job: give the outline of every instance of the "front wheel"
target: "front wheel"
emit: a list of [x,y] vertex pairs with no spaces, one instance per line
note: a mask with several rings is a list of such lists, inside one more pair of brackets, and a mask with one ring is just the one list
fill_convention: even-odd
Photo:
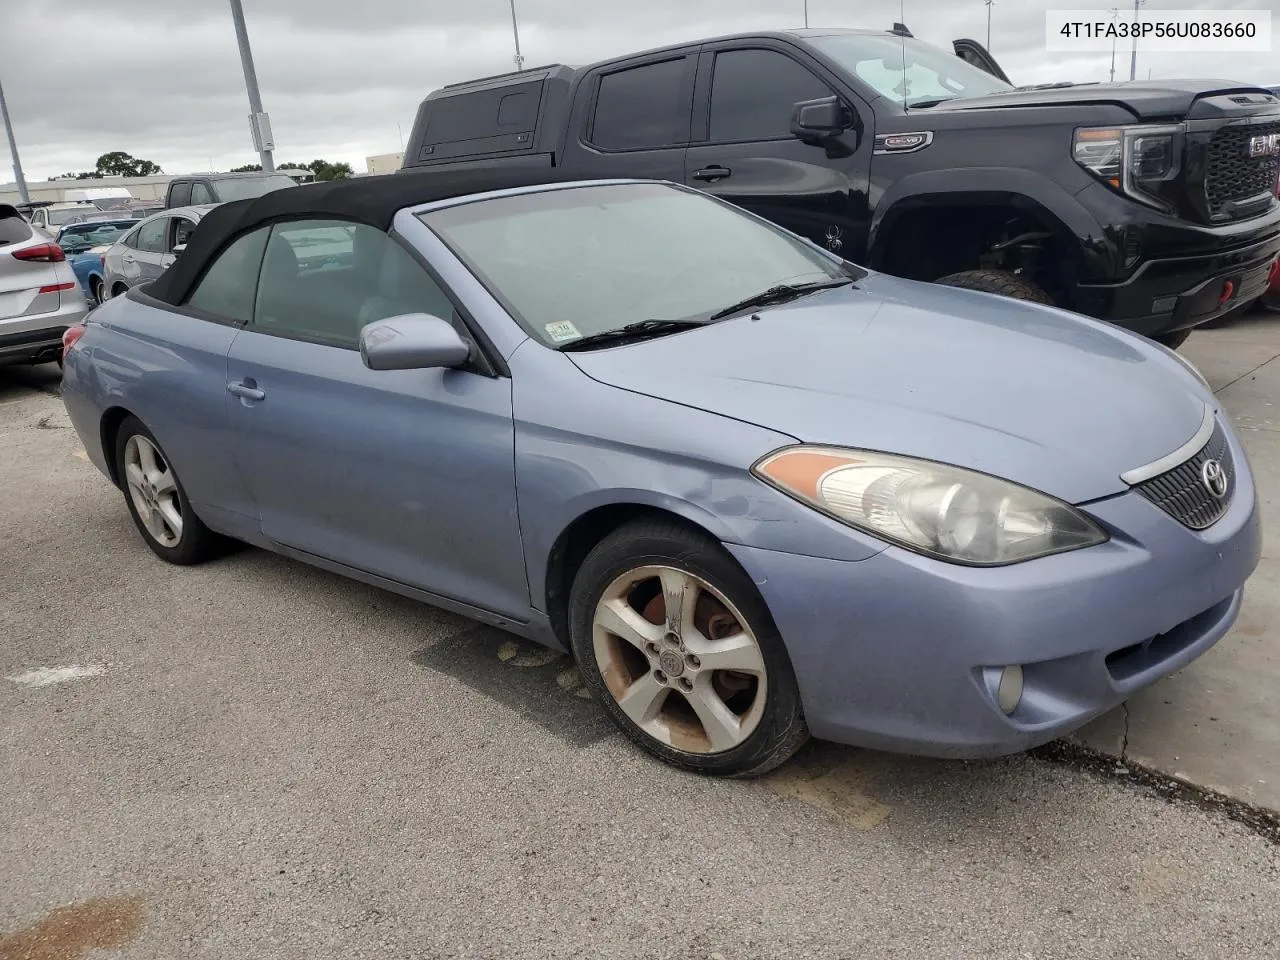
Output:
[[1183,344],[1184,344],[1191,334],[1191,329],[1185,329],[1157,335],[1151,338],[1170,349],[1175,350]]
[[943,285],[991,293],[1019,300],[1029,301],[1052,306],[1054,302],[1041,287],[1021,275],[1001,270],[971,270],[953,274],[940,278],[936,282]]
[[795,676],[783,643],[754,584],[715,541],[674,521],[648,520],[627,524],[603,540],[586,558],[576,576],[570,596],[570,640],[584,680],[614,722],[640,747],[670,764],[704,774],[744,777],[764,774],[789,759],[808,738]]

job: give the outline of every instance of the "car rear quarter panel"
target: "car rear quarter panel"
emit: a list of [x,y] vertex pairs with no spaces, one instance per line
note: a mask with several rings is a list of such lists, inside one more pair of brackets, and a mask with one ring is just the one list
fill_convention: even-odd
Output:
[[222,505],[252,514],[254,510],[232,461],[225,416],[228,348],[238,329],[162,309],[128,297],[120,297],[99,308],[64,368],[63,400],[93,462],[109,474],[114,452],[102,434],[103,417],[120,409],[137,417],[154,435],[179,476],[190,500],[199,512],[202,505]]

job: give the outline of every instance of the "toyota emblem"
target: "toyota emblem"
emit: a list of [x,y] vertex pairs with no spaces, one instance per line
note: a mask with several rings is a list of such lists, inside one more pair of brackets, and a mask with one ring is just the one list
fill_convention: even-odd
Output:
[[1201,470],[1201,478],[1207,490],[1216,498],[1222,500],[1227,494],[1229,478],[1220,461],[1209,459],[1203,464]]

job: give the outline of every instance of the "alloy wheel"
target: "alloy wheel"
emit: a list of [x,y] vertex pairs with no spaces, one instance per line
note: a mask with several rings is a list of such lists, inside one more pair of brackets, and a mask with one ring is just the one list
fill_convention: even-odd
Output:
[[761,647],[745,619],[724,596],[701,577],[673,567],[652,565],[632,569],[613,580],[598,600],[593,621],[593,649],[604,684],[622,711],[649,737],[678,750],[699,754],[721,753],[742,745],[759,725],[767,697],[767,673]]
[[182,539],[183,523],[182,508],[175,477],[167,462],[156,446],[145,436],[134,434],[126,442],[124,454],[126,481],[131,501],[148,534],[160,545],[169,548],[176,547]]

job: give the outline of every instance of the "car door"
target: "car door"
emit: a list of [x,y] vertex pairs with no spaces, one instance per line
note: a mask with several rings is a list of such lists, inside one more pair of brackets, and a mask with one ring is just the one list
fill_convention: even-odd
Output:
[[528,618],[529,598],[516,510],[511,382],[471,368],[374,371],[363,365],[357,344],[361,328],[377,319],[417,311],[452,319],[455,305],[421,265],[385,233],[367,225],[303,219],[273,225],[258,287],[253,318],[231,345],[228,380],[236,458],[257,505],[264,535],[287,547],[515,619]]
[[[869,220],[868,187],[872,146],[871,112],[853,97],[838,93],[838,84],[821,65],[787,45],[763,40],[744,45],[742,41],[706,44],[700,58],[691,143],[685,158],[685,182],[735,203],[854,261],[863,257]],[[838,96],[853,127],[822,142],[801,141],[790,130],[796,103]]]
[[125,254],[122,258],[125,268],[123,272],[130,287],[149,282],[159,277],[167,266],[166,259],[168,251],[166,246],[170,229],[170,218],[166,216],[156,216],[142,223],[139,228],[135,248]]
[[585,178],[631,177],[661,179],[679,182],[684,176],[684,155],[688,144],[698,46],[616,62],[583,78],[568,127],[564,166]]

